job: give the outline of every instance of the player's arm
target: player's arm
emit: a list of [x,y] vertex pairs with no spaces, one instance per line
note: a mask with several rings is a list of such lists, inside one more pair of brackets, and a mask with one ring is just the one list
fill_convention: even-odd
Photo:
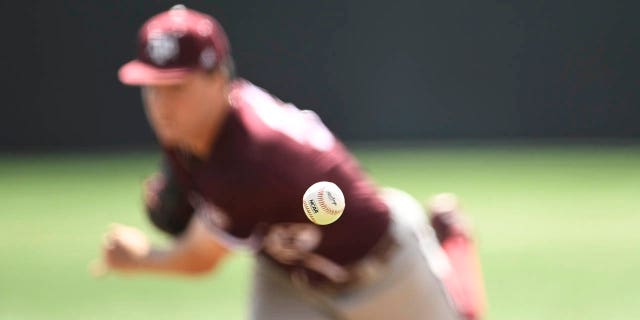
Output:
[[180,183],[176,174],[166,161],[162,167],[161,171],[154,174],[150,177],[146,179],[143,185],[143,195],[145,207],[149,220],[159,229],[174,237],[180,236],[186,229],[194,213],[194,209],[188,200],[185,189]]
[[193,219],[189,224],[187,229],[169,246],[165,248],[151,248],[145,235],[139,230],[131,227],[120,225],[113,225],[106,237],[103,252],[103,258],[108,270],[130,273],[143,272],[195,275],[206,273],[214,269],[222,259],[230,251],[214,237],[198,219]]
[[214,237],[198,219],[193,219],[194,211],[187,198],[186,193],[169,166],[164,165],[162,172],[156,174],[146,180],[143,188],[146,210],[151,221],[156,227],[172,236],[176,239],[170,247],[161,249],[150,247],[146,238],[139,230],[119,225],[115,225],[106,236],[103,251],[104,263],[108,269],[129,272],[145,271],[149,272],[168,272],[188,274],[197,274],[212,270],[229,250]]

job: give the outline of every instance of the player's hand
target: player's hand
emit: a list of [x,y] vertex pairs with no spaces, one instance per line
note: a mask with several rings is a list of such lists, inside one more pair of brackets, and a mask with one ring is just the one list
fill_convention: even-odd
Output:
[[134,271],[140,267],[140,262],[149,257],[150,247],[148,239],[141,231],[135,228],[118,224],[113,224],[108,232],[105,236],[102,251],[104,267],[108,270],[113,270],[123,272],[127,272]]

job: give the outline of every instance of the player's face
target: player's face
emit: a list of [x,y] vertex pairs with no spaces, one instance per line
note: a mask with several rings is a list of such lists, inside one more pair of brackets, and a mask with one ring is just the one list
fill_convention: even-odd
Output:
[[214,119],[222,114],[219,106],[220,96],[225,94],[222,84],[218,77],[202,73],[193,73],[182,83],[173,85],[144,86],[142,92],[146,113],[152,127],[161,143],[168,147],[191,147],[210,132],[213,124],[218,122]]

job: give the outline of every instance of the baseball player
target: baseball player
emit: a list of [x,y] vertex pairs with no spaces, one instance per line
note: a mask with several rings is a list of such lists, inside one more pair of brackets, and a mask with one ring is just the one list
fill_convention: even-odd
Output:
[[[427,221],[423,207],[407,194],[399,190],[378,188],[368,178],[344,146],[324,125],[316,114],[281,101],[248,81],[236,78],[228,41],[224,31],[213,17],[178,5],[147,20],[140,30],[138,57],[118,70],[123,84],[141,86],[145,111],[165,155],[162,170],[146,181],[144,197],[149,218],[155,226],[174,237],[173,245],[167,248],[152,248],[143,234],[134,228],[116,225],[108,233],[103,249],[104,264],[111,270],[121,272],[152,272],[199,274],[210,271],[230,252],[239,247],[250,248],[256,258],[250,317],[256,319],[475,319],[481,316],[483,301],[480,274],[471,239],[461,220],[455,197],[447,194],[436,196],[430,204],[431,222]],[[331,181],[341,188],[347,201],[346,210],[337,222],[324,226],[312,224],[302,211],[301,197],[307,188],[318,181]]]

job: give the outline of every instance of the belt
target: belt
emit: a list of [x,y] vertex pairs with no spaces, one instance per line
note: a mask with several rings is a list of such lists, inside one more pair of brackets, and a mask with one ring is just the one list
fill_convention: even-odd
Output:
[[305,264],[308,268],[322,275],[322,277],[310,277],[307,270],[303,269],[295,270],[291,272],[292,281],[296,284],[327,292],[341,292],[346,290],[350,290],[367,285],[383,277],[388,271],[390,262],[394,253],[399,246],[398,242],[390,231],[391,225],[389,228],[381,237],[373,248],[362,258],[353,264],[341,266],[329,261],[325,258],[316,256],[308,259]]

